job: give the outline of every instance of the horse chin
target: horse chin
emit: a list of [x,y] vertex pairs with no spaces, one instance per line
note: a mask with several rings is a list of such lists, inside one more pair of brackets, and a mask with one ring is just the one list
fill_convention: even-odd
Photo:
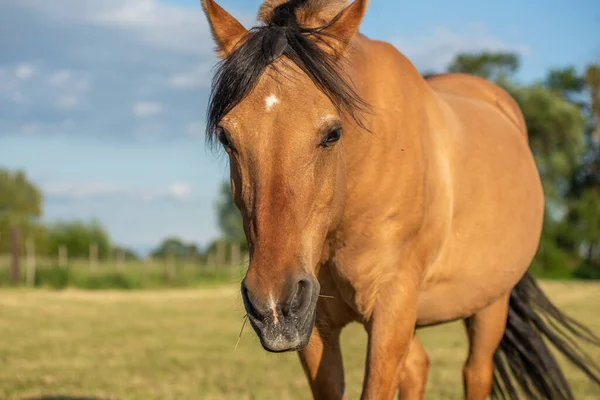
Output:
[[250,318],[250,322],[260,340],[261,344],[266,351],[274,353],[278,353],[303,350],[308,344],[311,337],[317,311],[313,308],[310,315],[305,318],[303,323],[297,324],[292,321],[280,321],[277,325],[270,321],[264,321],[260,322]]

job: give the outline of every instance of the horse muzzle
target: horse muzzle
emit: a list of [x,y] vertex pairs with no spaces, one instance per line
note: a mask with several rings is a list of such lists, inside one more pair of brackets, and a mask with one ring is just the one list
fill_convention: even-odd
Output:
[[270,352],[281,352],[302,350],[306,347],[310,339],[316,315],[316,305],[320,289],[318,281],[312,276],[305,276],[293,285],[283,301],[273,301],[271,297],[266,301],[260,301],[253,293],[253,288],[249,287],[245,279],[242,283],[241,289],[243,302],[251,325],[258,336],[264,349]]

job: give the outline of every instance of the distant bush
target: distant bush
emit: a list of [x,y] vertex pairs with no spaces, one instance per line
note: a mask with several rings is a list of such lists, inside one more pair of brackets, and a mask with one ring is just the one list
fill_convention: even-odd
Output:
[[[72,267],[62,267],[55,265],[36,268],[35,287],[54,289],[76,288],[90,290],[103,290],[107,289],[130,290],[192,287],[237,282],[241,280],[243,272],[241,267],[234,270],[229,266],[213,269],[198,265],[186,265],[174,266],[168,270],[163,266],[153,265],[149,266],[141,264],[133,263],[120,268],[113,266],[99,265],[97,269],[90,269],[82,266]],[[9,268],[0,268],[0,286],[11,286]],[[22,283],[25,284],[25,277]]]
[[574,277],[578,279],[593,280],[600,280],[600,269],[598,266],[587,264],[582,264],[576,269],[574,273]]
[[537,268],[536,266],[532,266],[529,271],[536,279],[559,280],[570,280],[574,279],[573,273],[571,271],[559,268],[551,269],[545,269]]
[[35,286],[40,287],[47,287],[55,289],[62,289],[67,287],[72,279],[69,268],[61,268],[57,266],[55,266],[48,268],[41,268],[36,271],[35,282]]

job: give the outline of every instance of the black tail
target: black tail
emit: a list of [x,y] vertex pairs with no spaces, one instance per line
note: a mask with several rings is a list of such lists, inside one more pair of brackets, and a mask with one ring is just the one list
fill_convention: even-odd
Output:
[[550,343],[596,383],[600,386],[600,367],[577,345],[577,339],[600,346],[600,339],[587,328],[559,311],[547,298],[530,274],[527,272],[511,292],[506,329],[499,347],[494,356],[494,377],[492,397],[499,399],[547,399],[552,400],[573,399],[571,389],[556,360],[546,343]]

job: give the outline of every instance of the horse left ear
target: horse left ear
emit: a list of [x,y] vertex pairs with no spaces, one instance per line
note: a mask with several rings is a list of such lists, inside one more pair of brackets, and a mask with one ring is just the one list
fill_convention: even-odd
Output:
[[[327,35],[323,38],[328,42],[325,51],[332,50],[336,56],[342,55],[345,51],[352,37],[357,33],[368,6],[370,0],[354,0],[354,2],[341,11],[333,20],[333,22],[324,31]],[[336,38],[333,40],[328,40],[326,36],[330,36]]]
[[246,34],[247,30],[232,16],[213,0],[201,0],[202,7],[207,17],[212,33],[214,39],[217,45],[217,53],[222,58],[229,56],[236,46]]

